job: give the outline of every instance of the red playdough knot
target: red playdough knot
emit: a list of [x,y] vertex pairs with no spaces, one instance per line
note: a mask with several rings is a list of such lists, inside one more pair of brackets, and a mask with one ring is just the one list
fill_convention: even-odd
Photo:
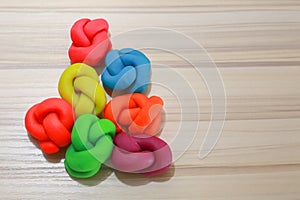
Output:
[[112,153],[111,160],[112,164],[117,170],[125,172],[140,173],[151,176],[160,174],[168,170],[171,165],[172,161],[172,153],[170,148],[166,142],[159,138],[155,136],[144,135],[144,134],[136,136],[130,136],[123,132],[115,135],[114,142],[115,146]]
[[84,63],[91,66],[95,66],[103,62],[105,56],[112,46],[109,36],[108,31],[109,26],[106,20],[102,19],[97,19],[93,20],[87,19],[80,19],[74,23],[71,29],[71,38],[73,43],[69,49],[69,56],[72,63]]
[[40,103],[35,105],[28,110],[25,117],[25,126],[29,134],[38,140],[41,148],[44,153],[50,154],[55,153],[59,151],[61,147],[67,146],[71,141],[71,131],[74,121],[74,112],[72,107],[69,103],[64,100],[57,98],[50,98]]
[[132,94],[127,94],[113,98],[106,106],[104,110],[104,117],[112,121],[116,125],[117,129],[117,133],[122,131],[127,133],[131,135],[142,134],[142,133],[152,135],[158,134],[161,128],[163,102],[161,98],[157,96],[153,96],[149,98],[142,94],[138,93],[134,93]]

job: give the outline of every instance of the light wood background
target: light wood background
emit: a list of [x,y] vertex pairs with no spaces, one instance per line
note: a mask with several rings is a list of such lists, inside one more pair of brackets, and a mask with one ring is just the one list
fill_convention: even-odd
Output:
[[[0,1],[0,190],[0,199],[183,199],[300,199],[300,4],[299,0],[222,0],[167,1],[157,0],[145,1],[55,0],[50,1],[28,0]],[[151,27],[159,27],[173,29],[187,35],[203,45],[217,65],[223,78],[227,96],[227,113],[225,127],[218,143],[209,156],[202,160],[197,157],[209,123],[211,108],[209,96],[203,80],[195,79],[195,89],[199,99],[200,113],[190,109],[190,123],[197,119],[201,113],[200,127],[190,148],[174,164],[170,171],[163,176],[152,178],[115,172],[105,167],[93,178],[86,180],[75,180],[69,177],[63,166],[63,153],[58,156],[44,156],[27,135],[23,121],[26,110],[32,105],[48,97],[58,96],[57,83],[59,76],[69,63],[67,51],[70,44],[69,31],[72,22],[83,17],[95,18],[104,16],[109,22],[111,36],[136,28]],[[152,93],[161,94],[166,102],[167,118],[163,135],[167,141],[172,138],[180,119],[180,114],[173,96],[158,87],[154,87]],[[171,65],[175,69],[193,79],[193,70],[171,55],[166,55],[153,51],[147,54],[153,61]]]

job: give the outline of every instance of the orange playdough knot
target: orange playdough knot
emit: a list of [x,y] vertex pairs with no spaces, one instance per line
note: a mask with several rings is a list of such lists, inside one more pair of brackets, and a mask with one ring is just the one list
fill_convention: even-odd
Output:
[[106,106],[104,110],[104,117],[112,121],[116,125],[117,129],[117,133],[123,131],[131,135],[142,134],[142,133],[151,135],[155,135],[159,133],[161,127],[162,115],[163,100],[157,96],[153,96],[149,98],[142,94],[138,93],[134,93],[132,94],[127,94],[113,98]]
[[103,62],[105,56],[112,46],[109,36],[108,32],[109,26],[106,20],[102,19],[98,19],[92,20],[83,18],[75,22],[71,29],[71,34],[72,44],[69,50],[69,56],[72,63],[77,63],[81,62],[91,66],[95,66]]
[[72,107],[69,103],[64,100],[57,98],[49,98],[40,103],[35,105],[28,110],[25,117],[25,126],[29,134],[39,141],[40,146],[43,152],[48,154],[52,154],[58,152],[60,148],[69,145],[71,141],[71,132],[74,122],[74,112]]

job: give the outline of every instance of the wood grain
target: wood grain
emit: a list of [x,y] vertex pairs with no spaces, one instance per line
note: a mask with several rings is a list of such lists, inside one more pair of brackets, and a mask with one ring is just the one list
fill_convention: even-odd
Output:
[[[219,199],[299,199],[300,195],[300,31],[300,2],[291,0],[281,1],[277,0],[179,1],[103,1],[89,0],[83,1],[65,0],[61,1],[11,0],[0,2],[0,141],[0,185],[1,199],[98,199]],[[191,66],[174,56],[156,51],[146,51],[147,55],[156,63],[167,64],[184,76],[189,77],[198,99],[200,113],[192,105],[185,110],[190,115],[183,123],[188,124],[200,120],[196,136],[188,150],[174,163],[170,171],[162,176],[152,178],[115,172],[105,166],[94,178],[86,180],[75,180],[69,177],[63,166],[63,153],[57,156],[44,156],[26,132],[23,121],[26,110],[32,105],[48,97],[58,96],[57,83],[60,75],[69,63],[67,51],[70,44],[69,29],[73,21],[83,17],[95,18],[103,17],[109,20],[111,37],[136,28],[157,27],[172,29],[183,33],[200,43],[208,52],[219,68],[227,94],[227,112],[225,126],[219,141],[209,156],[202,160],[197,156],[210,122],[211,112],[211,98],[203,80],[196,76]],[[165,99],[167,116],[162,137],[171,142],[180,123],[180,111],[176,97],[160,87],[153,87],[150,94],[159,94]],[[168,80],[173,81],[163,69],[154,66],[153,70],[159,71]],[[185,95],[184,103],[189,104],[194,97]],[[194,129],[185,133],[188,137],[192,137]],[[139,36],[147,39],[147,34]],[[178,82],[178,91],[182,86]]]

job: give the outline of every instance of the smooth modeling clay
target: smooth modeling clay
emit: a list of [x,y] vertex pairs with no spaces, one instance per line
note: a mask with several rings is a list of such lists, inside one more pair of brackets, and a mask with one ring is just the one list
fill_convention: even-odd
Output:
[[75,22],[71,29],[71,34],[72,44],[69,50],[69,56],[72,63],[84,63],[91,66],[95,66],[101,64],[104,60],[105,56],[112,46],[109,36],[108,32],[109,26],[106,20],[102,19],[98,19],[92,20],[84,18],[79,20]]
[[141,93],[145,92],[148,86],[150,79],[150,62],[148,58],[140,51],[129,48],[125,48],[120,50],[111,50],[106,56],[105,60],[106,66],[103,71],[101,78],[104,86],[115,94],[120,95],[118,94],[132,93],[136,92],[137,93]]
[[122,131],[132,135],[146,133],[144,134],[154,135],[158,134],[161,128],[163,102],[161,98],[157,96],[153,96],[149,98],[142,94],[138,93],[131,94],[127,94],[115,97],[107,104],[104,110],[104,118],[111,120],[115,124],[117,128],[117,133]]
[[100,85],[98,76],[96,71],[91,67],[85,64],[81,63],[77,63],[68,67],[63,73],[60,78],[58,86],[59,92],[62,98],[69,102],[74,107],[75,111],[77,117],[83,114],[87,114],[88,113],[98,115],[101,113],[105,106],[106,102],[106,96],[104,91],[101,85]]
[[106,119],[100,119],[94,115],[90,114],[86,114],[79,117],[76,121],[73,128],[71,137],[72,143],[68,148],[66,154],[65,162],[64,162],[66,169],[71,176],[79,178],[86,178],[90,177],[94,175],[100,170],[102,163],[106,161],[110,157],[113,147],[113,139],[116,130],[114,124],[110,121]]
[[114,139],[115,146],[112,153],[111,157],[111,161],[114,167],[118,170],[123,172],[140,173],[151,176],[160,174],[168,170],[171,165],[172,159],[172,155],[171,150],[167,143],[158,137],[146,135],[142,135],[130,136],[123,132],[117,134]]
[[28,110],[25,117],[25,126],[29,134],[39,141],[40,148],[44,153],[51,154],[58,152],[60,148],[69,145],[71,136],[71,131],[74,121],[74,114],[72,106],[67,102],[59,98],[50,98],[40,103],[35,105]]

